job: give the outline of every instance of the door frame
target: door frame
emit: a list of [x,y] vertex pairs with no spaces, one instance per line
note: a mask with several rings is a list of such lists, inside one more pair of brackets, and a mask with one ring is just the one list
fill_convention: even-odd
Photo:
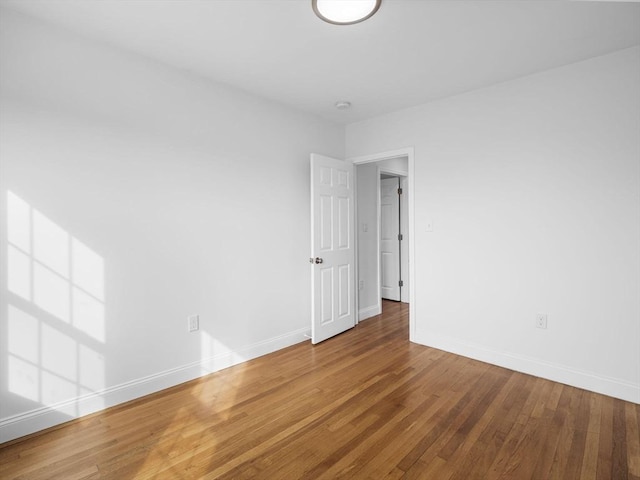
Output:
[[[399,157],[407,157],[408,161],[407,178],[408,190],[407,194],[409,246],[408,250],[409,258],[409,307],[410,341],[414,341],[415,337],[415,237],[414,207],[415,189],[414,179],[415,161],[414,147],[407,147],[399,149],[361,156],[351,157],[346,159],[352,162],[355,167],[359,165],[387,160]],[[357,287],[359,283],[358,264],[358,228],[354,228],[356,237],[355,274],[355,280],[354,288],[357,293],[358,291]],[[356,190],[355,204],[356,223],[358,215],[357,192]],[[358,295],[355,295],[356,309],[357,313],[359,310],[359,302]],[[357,176],[357,167],[353,170]],[[359,321],[356,314],[356,323]]]

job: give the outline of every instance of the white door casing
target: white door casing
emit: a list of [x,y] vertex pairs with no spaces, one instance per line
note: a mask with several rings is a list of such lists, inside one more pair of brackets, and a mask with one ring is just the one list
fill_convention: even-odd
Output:
[[409,315],[409,329],[410,341],[416,341],[416,317],[415,312],[417,303],[415,292],[416,279],[415,270],[416,259],[415,248],[415,195],[414,197],[415,187],[414,175],[415,171],[415,152],[413,147],[405,147],[403,148],[348,158],[357,166],[403,157],[407,157],[408,161],[408,166],[407,171],[403,173],[397,172],[386,172],[394,174],[400,173],[400,176],[406,176],[406,184],[407,188],[401,197],[405,197],[403,206],[405,206],[407,214],[405,218],[405,224],[408,233],[407,242],[403,241],[408,254],[402,256],[408,260],[408,270],[403,273],[405,285],[409,285],[407,289],[403,288],[403,292],[407,291],[408,296],[407,300],[402,301],[408,301]]
[[401,183],[402,195],[400,195],[400,220],[402,239],[400,247],[401,260],[400,265],[400,272],[403,285],[401,289],[401,302],[405,303],[409,303],[410,279],[410,259],[409,255],[410,249],[408,245],[410,241],[409,222],[409,207],[408,198],[409,192],[408,177],[400,177]]
[[311,153],[311,237],[312,329],[312,343],[316,344],[355,326],[355,253],[354,230],[354,169],[352,163]]
[[398,236],[400,232],[400,201],[398,192],[399,184],[398,178],[380,179],[380,249],[381,283],[381,298],[397,301],[401,301],[400,290],[400,242]]

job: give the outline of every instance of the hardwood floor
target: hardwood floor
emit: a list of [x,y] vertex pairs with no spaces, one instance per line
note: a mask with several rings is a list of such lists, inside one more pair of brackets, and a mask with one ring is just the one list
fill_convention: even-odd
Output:
[[316,346],[303,343],[13,443],[0,445],[0,478],[5,479],[246,479],[429,479],[442,480],[499,479],[640,479],[640,406],[511,371],[408,342],[407,305],[385,302],[383,315],[367,320],[352,330]]

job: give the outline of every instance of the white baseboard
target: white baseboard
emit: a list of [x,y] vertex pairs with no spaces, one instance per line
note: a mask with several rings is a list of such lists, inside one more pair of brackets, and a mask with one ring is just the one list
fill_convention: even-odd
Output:
[[358,317],[359,321],[361,321],[372,317],[381,314],[382,312],[381,304],[379,302],[378,304],[360,309],[358,313]]
[[12,440],[119,404],[142,397],[205,375],[261,356],[304,341],[308,339],[305,335],[309,328],[305,328],[244,347],[232,352],[207,358],[185,365],[118,385],[101,391],[78,397],[52,405],[42,407],[20,414],[0,419],[0,443]]
[[624,380],[597,375],[592,373],[578,370],[562,365],[555,364],[507,352],[492,350],[480,345],[463,342],[453,338],[430,333],[424,333],[414,342],[509,369],[554,381],[638,404],[640,404],[640,385],[631,383]]

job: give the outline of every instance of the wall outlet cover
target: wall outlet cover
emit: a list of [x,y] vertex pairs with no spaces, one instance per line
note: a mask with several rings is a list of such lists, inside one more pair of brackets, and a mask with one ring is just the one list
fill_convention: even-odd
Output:
[[547,314],[537,314],[536,317],[536,327],[542,329],[546,329],[547,327]]

